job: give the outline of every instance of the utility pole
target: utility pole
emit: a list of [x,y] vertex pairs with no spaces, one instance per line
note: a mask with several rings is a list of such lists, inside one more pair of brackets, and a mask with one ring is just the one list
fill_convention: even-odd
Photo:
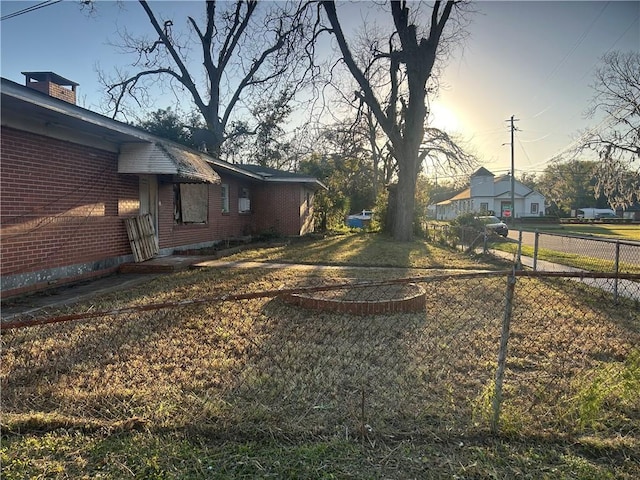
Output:
[[514,156],[514,133],[515,129],[514,122],[519,120],[514,118],[513,114],[508,121],[510,124],[510,135],[511,157],[511,184],[510,188],[511,192],[511,212],[510,216],[511,224],[515,224],[515,172],[514,163],[515,165]]

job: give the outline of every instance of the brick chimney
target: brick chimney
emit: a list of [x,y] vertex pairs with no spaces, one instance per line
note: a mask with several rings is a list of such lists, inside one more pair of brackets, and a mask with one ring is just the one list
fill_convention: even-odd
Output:
[[52,72],[22,72],[25,77],[25,86],[41,92],[53,97],[75,105],[76,103],[76,88],[79,84],[58,75]]

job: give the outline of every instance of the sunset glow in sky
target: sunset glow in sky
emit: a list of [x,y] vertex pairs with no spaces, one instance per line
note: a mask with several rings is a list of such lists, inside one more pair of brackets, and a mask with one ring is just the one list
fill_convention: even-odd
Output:
[[[449,61],[441,79],[440,95],[432,104],[435,125],[458,134],[479,157],[485,167],[497,174],[506,172],[510,165],[508,118],[513,114],[518,120],[515,146],[517,174],[523,171],[539,172],[554,155],[572,143],[578,131],[597,125],[600,121],[583,118],[593,93],[589,86],[602,55],[613,50],[640,51],[640,1],[581,2],[571,1],[481,1],[475,3],[476,11],[468,28],[469,36]],[[151,35],[148,21],[137,2],[124,2],[123,8],[114,2],[98,2],[96,12],[92,17],[81,12],[78,2],[66,1],[12,18],[4,19],[1,24],[1,75],[18,83],[24,84],[23,71],[53,71],[80,84],[78,91],[80,105],[98,111],[101,94],[95,66],[108,70],[126,64],[127,58],[119,54],[109,43],[117,40],[117,32],[126,29],[138,34],[143,27]],[[199,15],[204,9],[202,2],[161,2],[154,6],[186,21],[186,14]],[[0,5],[2,17],[40,2],[1,1]],[[338,4],[338,9],[368,8],[368,2]]]

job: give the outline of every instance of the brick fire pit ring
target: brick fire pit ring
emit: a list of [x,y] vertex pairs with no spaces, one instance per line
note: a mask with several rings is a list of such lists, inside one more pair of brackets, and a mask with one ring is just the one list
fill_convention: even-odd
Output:
[[354,285],[347,288],[343,288],[288,294],[281,296],[282,300],[288,304],[312,310],[360,315],[375,315],[399,313],[412,313],[424,311],[426,304],[426,293],[422,286],[412,283],[403,283],[401,284],[366,285]]

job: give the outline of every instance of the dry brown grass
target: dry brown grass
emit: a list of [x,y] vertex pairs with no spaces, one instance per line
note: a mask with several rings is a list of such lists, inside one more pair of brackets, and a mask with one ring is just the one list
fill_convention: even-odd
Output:
[[[126,292],[114,293],[72,308],[73,312],[192,299],[219,298],[206,303],[2,332],[2,373],[3,477],[12,478],[46,473],[58,479],[88,471],[88,477],[221,478],[274,476],[288,478],[352,477],[432,478],[509,476],[573,478],[631,478],[640,473],[640,401],[633,393],[640,384],[635,352],[640,341],[640,314],[636,304],[614,304],[590,288],[571,282],[522,279],[518,283],[509,352],[501,428],[512,440],[493,437],[488,432],[490,405],[504,303],[505,277],[424,279],[429,304],[425,313],[361,317],[303,310],[269,297],[235,301],[219,300],[220,296],[344,280],[379,280],[398,277],[396,270],[215,270],[188,271],[163,277]],[[597,390],[602,381],[617,388]],[[426,272],[406,270],[406,277]]]

